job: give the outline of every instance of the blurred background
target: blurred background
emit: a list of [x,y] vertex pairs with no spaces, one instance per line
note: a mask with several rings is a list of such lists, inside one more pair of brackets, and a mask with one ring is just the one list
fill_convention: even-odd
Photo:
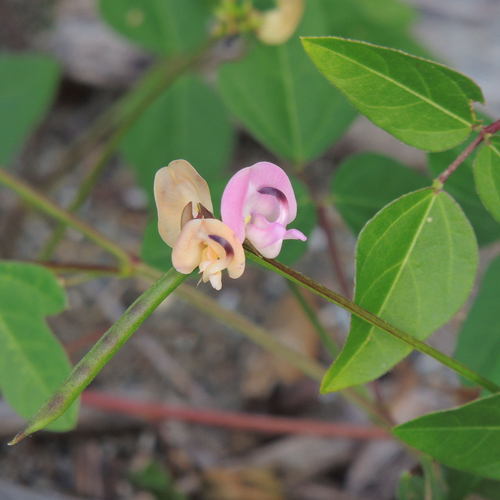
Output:
[[[21,147],[1,157],[14,173],[64,207],[70,206],[91,169],[101,162],[98,178],[77,213],[122,247],[162,270],[169,267],[169,254],[156,235],[150,188],[154,170],[183,154],[208,177],[216,199],[231,172],[265,159],[289,168],[306,165],[310,194],[298,188],[305,205],[329,194],[330,179],[349,155],[366,152],[383,154],[425,175],[426,153],[404,145],[339,103],[337,130],[302,158],[287,151],[287,135],[274,141],[261,132],[266,126],[279,130],[280,121],[257,112],[273,99],[272,60],[253,38],[228,35],[210,47],[196,61],[196,79],[174,82],[171,94],[159,95],[160,105],[146,113],[108,147],[114,135],[105,127],[134,100],[116,110],[116,106],[160,59],[168,60],[167,69],[177,67],[215,25],[189,16],[192,1],[170,0],[151,18],[144,18],[141,2],[84,0],[0,0],[0,54],[43,54],[54,63],[52,97]],[[401,474],[416,467],[415,460],[397,443],[375,434],[355,438],[341,433],[333,438],[295,433],[285,435],[205,425],[188,421],[154,417],[142,403],[153,403],[164,409],[181,405],[193,409],[254,413],[356,424],[371,429],[367,415],[338,394],[318,395],[318,383],[264,350],[224,323],[194,309],[190,303],[174,297],[165,302],[97,378],[82,405],[78,428],[68,433],[41,433],[13,448],[0,447],[0,500],[116,499],[311,500],[381,500],[394,498]],[[350,36],[400,48],[439,60],[473,78],[484,90],[489,114],[500,114],[500,2],[496,0],[348,0],[323,0],[328,3],[326,25],[309,22],[306,34]],[[202,285],[197,289],[214,298],[221,307],[240,313],[296,349],[327,364],[330,359],[282,278],[250,266],[241,281],[226,281],[219,295]],[[66,278],[69,308],[49,323],[75,363],[148,284],[144,279],[103,277],[83,282]],[[112,259],[71,229],[52,250],[47,249],[55,224],[26,207],[12,192],[0,186],[0,259],[36,260],[42,254],[51,261],[113,264]],[[397,422],[465,400],[471,395],[457,387],[454,377],[427,358],[412,355],[373,387]],[[348,221],[340,206],[325,213],[335,234],[339,272],[329,259],[329,242],[318,219],[306,216],[297,224],[310,235],[307,248],[292,247],[284,258],[334,290],[353,289],[355,222]],[[191,40],[183,52],[163,53],[154,36],[131,31],[127,27],[168,24],[165,11],[180,19],[178,40]],[[339,339],[345,338],[350,320],[344,311],[306,296],[329,332]],[[0,136],[9,137],[9,89],[37,79],[36,69],[19,73],[18,84],[0,80]],[[22,425],[23,420],[0,398],[0,438],[4,444]],[[460,315],[431,341],[443,351],[452,352]],[[499,251],[497,229],[483,231],[483,263]],[[198,0],[208,10],[218,3]],[[315,98],[311,94],[303,98],[305,108]],[[182,146],[169,145],[174,135]],[[254,2],[263,9],[273,2]]]

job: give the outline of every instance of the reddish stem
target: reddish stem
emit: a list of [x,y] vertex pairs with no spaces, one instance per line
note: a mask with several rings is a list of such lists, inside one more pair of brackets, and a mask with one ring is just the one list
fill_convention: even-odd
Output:
[[446,170],[439,175],[438,179],[443,185],[452,173],[466,160],[488,135],[492,135],[500,131],[500,119],[481,129],[478,136],[474,139],[460,155],[448,166]]
[[98,391],[88,390],[82,393],[82,402],[86,405],[106,411],[138,417],[155,422],[170,419],[178,420],[219,427],[260,432],[268,434],[305,434],[329,437],[339,437],[370,440],[379,439],[390,439],[390,434],[379,428],[358,426],[346,423],[331,423],[308,419],[295,419],[269,416],[265,415],[251,415],[242,413],[176,406],[138,401],[127,398],[112,396]]
[[339,256],[334,233],[334,229],[329,218],[326,206],[321,203],[316,208],[317,212],[318,222],[320,226],[323,230],[327,239],[327,243],[330,259],[332,263],[342,292],[345,296],[350,297],[351,295],[351,290]]

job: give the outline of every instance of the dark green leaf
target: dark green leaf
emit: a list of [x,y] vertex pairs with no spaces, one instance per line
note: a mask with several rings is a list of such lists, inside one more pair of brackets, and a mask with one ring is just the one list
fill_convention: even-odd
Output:
[[352,231],[357,234],[367,222],[371,218],[382,208],[397,197],[430,184],[428,180],[413,170],[388,157],[377,154],[366,153],[350,156],[338,169],[332,181],[333,202]]
[[[479,244],[484,245],[500,239],[500,226],[483,206],[474,188],[474,182],[472,170],[473,159],[469,156],[449,178],[446,182],[445,190],[451,194],[462,207],[464,211],[474,228]],[[455,158],[459,155],[463,148],[456,148],[446,152],[429,154],[429,167],[433,176],[437,176],[449,166]]]
[[[403,196],[382,209],[363,229],[358,240],[356,255],[356,284],[355,303],[419,339],[424,339],[449,319],[461,306],[469,294],[475,276],[478,258],[476,241],[471,227],[461,209],[448,194],[427,188]],[[322,386],[323,393],[333,391],[372,380],[388,371],[411,351],[411,347],[353,315],[348,339],[341,353],[325,375]]]
[[[5,398],[20,415],[30,417],[48,398],[70,373],[70,364],[62,347],[52,333],[46,322],[45,317],[62,311],[66,305],[66,299],[64,291],[57,282],[52,273],[41,267],[29,264],[3,261],[0,265],[0,344],[2,348],[0,356],[0,387]],[[49,428],[53,430],[67,430],[75,426],[78,406],[74,404],[67,413],[54,422]]]
[[156,216],[148,221],[143,238],[141,250],[141,257],[147,264],[156,268],[162,271],[165,271],[172,267],[171,262],[171,249],[161,238],[158,231],[158,225]]
[[482,145],[476,156],[473,169],[476,188],[480,198],[484,205],[496,220],[500,222],[500,137],[492,137],[488,144]]
[[483,279],[480,290],[468,315],[461,328],[455,353],[456,359],[462,362],[482,375],[500,384],[500,325],[497,308],[499,303],[500,291],[500,257],[497,257],[490,265]]
[[0,137],[0,164],[9,164],[28,136],[46,112],[53,98],[59,75],[59,69],[56,63],[47,57],[35,55],[24,55],[4,53],[0,52]]
[[[231,111],[238,117],[255,137],[277,155],[296,164],[303,164],[323,153],[331,144],[343,134],[355,115],[355,111],[340,94],[321,77],[303,52],[298,38],[294,37],[281,46],[267,46],[255,43],[248,55],[242,60],[224,65],[219,72],[219,84],[222,95]],[[304,18],[297,31],[298,35],[328,31],[328,20],[325,16],[324,6],[325,2],[308,2]]]
[[314,38],[303,38],[303,44],[306,51],[321,72],[348,97],[358,110],[379,126],[409,145],[431,151],[445,150],[462,143],[469,135],[475,119],[470,106],[471,101],[483,102],[482,90],[470,79],[442,65],[395,50],[362,42],[334,37],[318,37]]
[[103,17],[111,26],[121,34],[148,49],[161,54],[172,54],[190,51],[202,44],[207,37],[210,9],[208,3],[204,0],[100,0],[100,10]]
[[496,394],[454,409],[429,414],[393,428],[394,434],[408,444],[430,455],[445,465],[492,479],[500,479],[500,394]]

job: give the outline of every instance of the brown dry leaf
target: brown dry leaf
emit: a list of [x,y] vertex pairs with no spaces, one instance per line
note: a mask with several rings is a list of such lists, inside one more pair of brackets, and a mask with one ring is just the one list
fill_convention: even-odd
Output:
[[[315,331],[293,297],[289,295],[283,298],[270,311],[266,327],[273,337],[278,339],[291,348],[313,358],[318,354],[319,342]],[[278,382],[288,385],[298,381],[303,377],[303,373],[286,361],[261,350],[254,350],[247,356],[244,371],[242,390],[243,394],[246,398],[263,398],[267,396]]]
[[204,478],[206,485],[204,496],[207,500],[284,500],[282,485],[273,471],[269,469],[247,467],[237,468],[231,468],[216,468],[205,471]]

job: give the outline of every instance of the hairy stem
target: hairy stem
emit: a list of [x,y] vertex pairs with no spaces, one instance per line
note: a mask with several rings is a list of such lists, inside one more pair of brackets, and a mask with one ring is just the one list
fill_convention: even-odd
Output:
[[356,304],[345,297],[327,288],[308,277],[274,260],[257,255],[247,247],[246,252],[248,258],[262,266],[279,274],[288,280],[300,285],[329,301],[339,306],[367,322],[410,346],[414,349],[428,355],[467,379],[483,387],[491,392],[500,392],[500,386],[486,378],[454,359],[410,335]]
[[29,435],[45,427],[51,422],[63,414],[101,370],[145,320],[160,305],[162,301],[176,289],[189,275],[181,274],[172,269],[166,273],[134,302],[124,313],[103,335],[100,339],[73,369],[70,375],[48,401],[40,409],[31,420],[23,431],[16,435],[9,445],[14,445]]

